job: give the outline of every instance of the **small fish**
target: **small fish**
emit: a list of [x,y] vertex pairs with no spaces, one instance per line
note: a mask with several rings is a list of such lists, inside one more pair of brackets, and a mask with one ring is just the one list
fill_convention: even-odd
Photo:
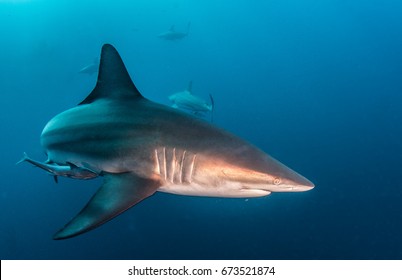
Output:
[[76,179],[91,179],[100,175],[96,172],[84,167],[79,167],[69,162],[65,165],[60,165],[53,163],[40,162],[32,159],[28,157],[28,155],[24,152],[22,159],[15,164],[18,164],[24,162],[28,162],[46,171],[50,174],[54,176],[54,179],[57,184],[58,181],[57,176],[63,176]]

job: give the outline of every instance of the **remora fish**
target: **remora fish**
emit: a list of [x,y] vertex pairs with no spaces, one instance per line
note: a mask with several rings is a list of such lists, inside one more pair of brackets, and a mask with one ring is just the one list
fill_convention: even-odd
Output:
[[63,176],[76,179],[91,179],[100,175],[96,172],[83,167],[79,167],[71,163],[67,162],[66,165],[58,165],[53,163],[47,162],[43,163],[32,159],[28,157],[27,153],[23,153],[23,158],[16,163],[18,164],[22,162],[28,162],[48,172],[49,174],[54,176],[54,181],[58,182],[57,176]]
[[169,107],[152,102],[143,97],[133,83],[119,55],[113,46],[106,44],[102,48],[98,80],[94,89],[79,105],[61,113],[49,121],[41,134],[41,143],[48,156],[48,162],[63,166],[68,163],[91,170],[100,170],[103,177],[103,184],[82,210],[68,223],[54,235],[54,239],[64,239],[84,233],[106,222],[158,191],[184,195],[227,197],[256,197],[269,195],[273,192],[296,192],[309,190],[315,187],[311,182],[249,143],[215,126]]

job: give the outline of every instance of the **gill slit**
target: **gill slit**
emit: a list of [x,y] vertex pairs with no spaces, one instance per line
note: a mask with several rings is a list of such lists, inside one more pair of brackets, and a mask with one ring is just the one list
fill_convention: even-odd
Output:
[[171,176],[171,183],[174,183],[174,178],[176,166],[177,161],[176,158],[176,153],[175,155],[176,148],[173,148],[172,163],[171,161],[172,167],[171,174],[170,178]]
[[184,150],[183,153],[180,165],[180,183],[183,183],[183,169],[184,161],[186,153],[186,150]]
[[190,173],[189,180],[191,184],[192,182],[192,181],[194,169],[196,157],[196,155],[193,155],[192,161],[190,167]]
[[157,149],[153,150],[155,151],[155,155],[157,171],[160,176],[161,174],[160,162],[159,160],[158,153]]
[[163,147],[163,151],[164,163],[164,177],[166,181],[167,179],[167,164],[166,153],[166,149],[167,148]]

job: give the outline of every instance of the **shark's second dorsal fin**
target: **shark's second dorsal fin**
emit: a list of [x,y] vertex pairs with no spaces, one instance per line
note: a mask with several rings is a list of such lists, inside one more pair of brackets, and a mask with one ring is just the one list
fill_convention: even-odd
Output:
[[91,103],[96,100],[104,98],[117,99],[127,99],[135,97],[142,97],[142,96],[132,81],[122,60],[116,49],[111,44],[106,44],[102,46],[98,77],[97,83],[93,91],[78,105]]

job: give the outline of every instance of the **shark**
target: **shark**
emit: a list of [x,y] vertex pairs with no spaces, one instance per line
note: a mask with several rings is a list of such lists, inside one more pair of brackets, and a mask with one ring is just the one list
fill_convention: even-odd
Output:
[[103,179],[101,185],[82,210],[52,237],[56,240],[70,238],[87,232],[98,227],[159,191],[179,195],[242,198],[266,196],[276,192],[298,192],[310,190],[314,187],[313,183],[255,146],[227,131],[195,117],[170,107],[150,101],[142,95],[134,84],[117,50],[110,43],[102,46],[97,83],[91,93],[79,104],[55,116],[45,125],[40,138],[42,146],[48,158],[44,165],[27,159],[23,159],[53,174],[78,179],[86,179],[87,175]]
[[189,22],[187,26],[187,28],[186,32],[179,32],[175,30],[175,26],[173,24],[168,31],[161,33],[158,35],[156,36],[158,37],[165,40],[172,41],[179,40],[184,38],[189,35],[189,30],[191,23]]
[[78,73],[86,74],[91,75],[97,73],[99,66],[99,61],[97,57],[93,62],[85,66],[78,71]]
[[194,113],[195,114],[210,112],[212,114],[214,107],[214,102],[213,98],[211,94],[209,95],[210,99],[209,105],[206,101],[192,94],[192,81],[190,81],[188,86],[186,90],[175,93],[169,96],[168,99],[173,103],[172,107],[177,109],[178,108],[184,109]]

